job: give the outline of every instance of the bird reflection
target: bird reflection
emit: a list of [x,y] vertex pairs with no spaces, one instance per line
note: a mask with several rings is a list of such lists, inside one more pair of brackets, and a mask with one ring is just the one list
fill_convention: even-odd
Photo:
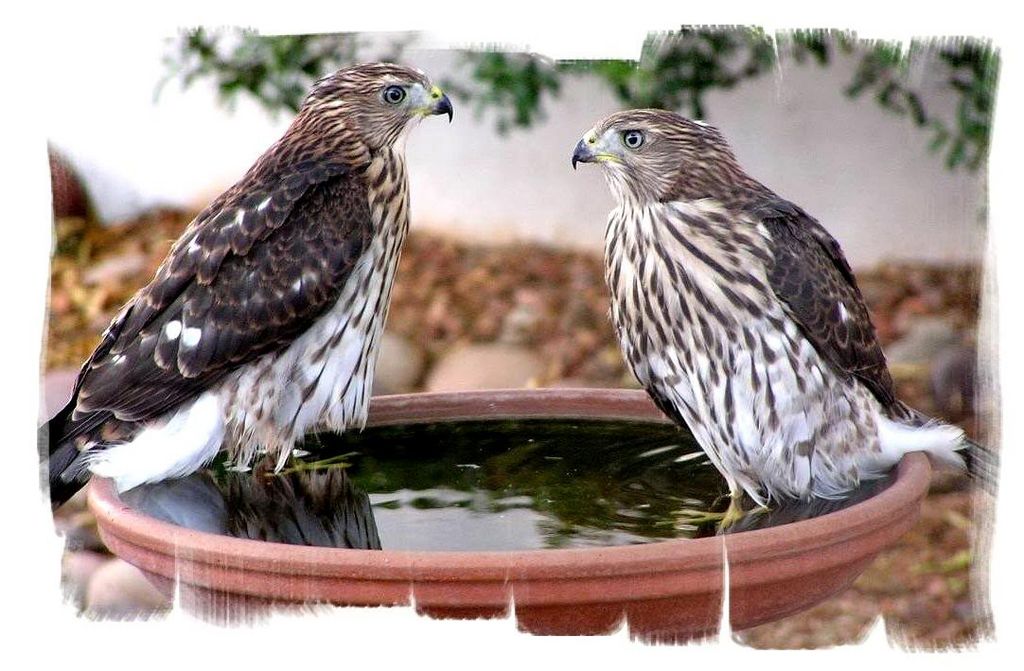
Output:
[[751,511],[723,532],[730,534],[779,526],[818,517],[847,508],[878,494],[894,482],[894,474],[882,478],[866,481],[845,499],[812,498],[808,500],[780,500],[772,503],[768,510],[758,511]]
[[368,494],[352,484],[343,469],[334,468],[312,471],[293,471],[274,474],[270,464],[260,464],[250,473],[227,472],[217,479],[207,471],[201,471],[184,478],[143,485],[122,494],[125,503],[145,514],[167,522],[201,531],[241,538],[298,545],[364,549],[382,549]]
[[[681,438],[675,427],[601,424],[497,424],[492,422],[376,428],[342,442],[324,442],[318,451],[327,458],[308,463],[297,459],[277,474],[271,461],[258,463],[252,472],[241,473],[214,467],[186,477],[142,486],[121,494],[125,503],[153,517],[203,532],[281,543],[346,548],[381,549],[381,530],[391,549],[440,550],[505,550],[622,545],[712,536],[720,532],[717,523],[678,520],[680,506],[713,513],[726,504],[718,474],[692,442]],[[832,513],[872,497],[893,483],[893,476],[863,483],[853,494],[842,500],[772,501],[770,511],[750,511],[726,532],[733,533],[783,525]],[[375,512],[369,494],[354,483],[364,484],[374,496]]]

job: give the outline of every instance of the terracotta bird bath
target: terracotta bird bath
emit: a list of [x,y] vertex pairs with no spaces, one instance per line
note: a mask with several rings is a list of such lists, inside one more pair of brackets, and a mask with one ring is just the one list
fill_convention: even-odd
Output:
[[[730,623],[734,629],[748,628],[804,610],[845,589],[879,553],[899,539],[916,521],[931,478],[929,460],[920,453],[907,456],[883,488],[851,506],[810,519],[723,535],[604,547],[500,551],[410,551],[315,547],[236,538],[177,526],[142,513],[126,504],[107,480],[93,479],[88,497],[104,541],[114,553],[141,569],[158,586],[170,593],[177,586],[183,607],[213,620],[231,619],[274,606],[314,602],[353,606],[410,606],[425,615],[444,618],[515,616],[520,630],[540,634],[600,634],[615,631],[624,622],[631,636],[647,640],[683,640],[714,634],[719,625],[723,592],[723,557],[729,559]],[[667,422],[641,391],[556,389],[401,395],[373,398],[369,426],[479,420],[558,418]]]

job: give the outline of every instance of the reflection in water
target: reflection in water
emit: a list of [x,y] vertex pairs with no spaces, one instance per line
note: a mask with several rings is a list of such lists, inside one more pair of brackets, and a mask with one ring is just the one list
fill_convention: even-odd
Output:
[[[875,495],[887,488],[893,481],[894,473],[886,477],[864,483],[848,497],[843,499],[831,499],[815,498],[807,501],[789,500],[773,502],[768,511],[755,512],[744,517],[729,528],[728,533],[735,533],[778,526],[825,515],[851,506]],[[750,505],[749,499],[745,504]]]
[[377,428],[358,434],[321,436],[320,453],[356,452],[348,472],[354,483],[370,493],[384,547],[400,549],[503,550],[622,545],[695,535],[696,528],[676,528],[673,514],[682,507],[707,508],[721,493],[721,479],[688,434],[667,423],[536,420],[522,421],[452,422]]
[[195,473],[186,478],[138,487],[123,494],[122,499],[133,507],[159,519],[198,530],[241,538],[291,544],[364,549],[381,549],[380,541],[367,493],[352,486],[344,470],[296,471],[276,474],[264,467],[249,473],[222,473],[220,478],[208,471]]
[[[216,466],[187,478],[139,487],[121,496],[126,503],[160,519],[199,530],[245,538],[306,545],[374,549],[385,548],[417,550],[501,550],[622,545],[715,534],[715,524],[686,525],[676,513],[682,508],[716,510],[727,506],[722,480],[687,433],[665,423],[534,420],[530,421],[453,422],[373,428],[340,436],[328,434],[309,439],[304,447],[311,455],[292,459],[287,470],[275,475],[264,465],[247,474]],[[873,495],[889,484],[887,479],[869,483],[848,500],[776,503],[771,511],[747,516],[731,529],[731,533],[789,523],[837,510]]]

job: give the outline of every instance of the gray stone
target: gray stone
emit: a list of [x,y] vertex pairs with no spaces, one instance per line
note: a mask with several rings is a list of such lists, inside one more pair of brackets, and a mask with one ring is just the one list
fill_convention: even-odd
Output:
[[154,587],[137,568],[120,559],[111,559],[95,571],[89,583],[85,599],[85,610],[91,615],[110,618],[127,618],[146,617],[162,613],[171,607],[171,599]]
[[507,345],[522,345],[528,341],[532,333],[536,332],[539,323],[543,317],[541,307],[535,302],[518,303],[504,315],[498,342]]
[[54,521],[56,530],[64,536],[67,551],[87,550],[105,552],[106,548],[99,535],[94,515],[88,509],[64,514],[62,507],[59,515],[55,515]]
[[78,368],[64,368],[52,370],[46,373],[42,381],[42,397],[39,410],[39,423],[45,422],[57,413],[69,400],[76,379],[79,372]]
[[928,317],[916,319],[910,326],[908,332],[900,339],[889,346],[885,351],[887,359],[891,364],[904,365],[924,365],[929,363],[942,351],[960,341],[960,335],[949,321],[939,318]]
[[84,550],[65,553],[62,562],[62,584],[66,593],[78,607],[83,607],[89,584],[96,571],[110,560],[110,556],[92,551]]
[[148,261],[147,256],[140,251],[129,251],[106,259],[88,268],[82,275],[82,283],[87,286],[105,285],[117,282],[141,272],[146,268]]
[[457,346],[441,357],[428,376],[425,387],[426,391],[447,391],[518,388],[536,386],[542,382],[545,368],[543,362],[533,353],[520,347],[502,344],[479,344]]
[[68,500],[54,511],[55,518],[71,519],[75,514],[87,511],[87,487],[82,487]]
[[382,395],[414,392],[424,372],[425,356],[420,349],[401,336],[385,331],[381,339],[379,356],[374,373],[373,395]]
[[937,353],[932,362],[930,377],[930,387],[936,407],[943,416],[948,416],[973,412],[976,392],[977,366],[977,352],[972,346],[954,345],[945,348]]

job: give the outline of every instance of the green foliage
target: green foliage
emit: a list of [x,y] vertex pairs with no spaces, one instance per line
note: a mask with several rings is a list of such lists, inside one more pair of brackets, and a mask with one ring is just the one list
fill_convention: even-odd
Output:
[[[996,51],[987,43],[958,40],[951,43],[934,46],[914,41],[906,55],[891,45],[878,44],[862,57],[853,81],[845,90],[852,98],[870,92],[878,104],[897,115],[907,116],[918,126],[927,128],[932,134],[931,151],[945,151],[945,163],[950,170],[962,166],[974,171],[983,164],[988,150],[999,61]],[[942,79],[945,86],[956,92],[958,98],[955,118],[952,122],[926,110],[920,96],[909,84],[910,73],[917,66]]]
[[773,62],[772,43],[762,31],[739,29],[732,31],[715,31],[684,29],[679,33],[652,36],[646,41],[639,61],[609,60],[556,62],[533,55],[495,52],[462,52],[462,64],[467,71],[459,80],[446,80],[445,85],[461,99],[471,101],[478,113],[492,109],[496,115],[496,128],[502,134],[516,127],[526,128],[543,118],[542,102],[546,95],[558,96],[562,76],[594,76],[605,82],[627,107],[654,107],[688,110],[691,115],[704,117],[704,93],[714,89],[732,88],[745,79],[756,76],[770,68]]
[[639,61],[628,70],[620,65],[603,61],[592,71],[610,84],[618,97],[633,107],[653,107],[688,111],[693,117],[706,117],[704,95],[714,89],[731,89],[746,79],[758,76],[770,67],[773,61],[773,44],[762,31],[743,29],[731,31],[713,31],[685,28],[678,33],[651,36],[644,44]]
[[[762,30],[744,28],[722,29],[683,29],[674,33],[651,35],[644,43],[639,61],[587,61],[556,63],[525,54],[463,53],[463,58],[477,87],[460,87],[461,97],[473,100],[478,111],[490,108],[498,110],[498,132],[532,125],[539,116],[544,95],[559,93],[559,78],[564,75],[592,75],[606,84],[624,108],[649,107],[677,110],[696,118],[708,118],[704,97],[711,91],[728,89],[775,70],[782,58],[800,65],[811,63],[826,67],[843,55],[859,58],[854,78],[843,90],[853,99],[869,94],[879,106],[932,132],[931,150],[943,153],[947,168],[977,170],[987,158],[998,67],[998,54],[988,42],[960,40],[944,44],[914,41],[906,53],[896,43],[863,43],[847,32],[797,31],[778,35],[774,41]],[[958,103],[954,119],[947,119],[928,109],[912,83],[914,71],[936,79],[955,94]],[[497,63],[516,65],[499,69],[480,65]],[[502,111],[510,107],[516,112],[510,116]]]
[[[560,95],[564,77],[595,77],[606,85],[624,107],[654,107],[677,110],[697,118],[707,118],[706,94],[731,88],[776,70],[781,61],[826,67],[841,57],[858,58],[855,74],[843,89],[850,98],[869,96],[880,106],[932,134],[932,151],[942,153],[947,168],[975,170],[984,165],[989,145],[999,58],[990,43],[963,39],[942,43],[914,41],[906,52],[894,43],[858,41],[851,33],[831,31],[792,31],[772,37],[758,28],[683,28],[676,32],[650,35],[644,43],[639,60],[574,61],[556,62],[530,54],[477,51],[462,52],[459,75],[445,79],[445,88],[480,114],[492,111],[499,134],[531,126],[544,118],[544,100]],[[230,105],[241,92],[252,96],[272,112],[297,109],[313,80],[343,65],[365,59],[365,46],[355,34],[263,37],[250,32],[212,34],[200,29],[184,33],[167,57],[168,79],[180,78],[186,87],[201,78],[213,78],[222,99]],[[951,117],[927,108],[916,81],[938,81],[955,95],[956,105]],[[382,58],[396,59],[406,43],[399,39]]]
[[[242,94],[252,96],[271,114],[297,111],[310,87],[317,79],[337,69],[360,61],[359,55],[369,47],[367,41],[355,34],[262,36],[252,31],[210,31],[199,28],[185,32],[174,42],[164,60],[168,73],[159,85],[158,92],[170,79],[179,79],[185,89],[200,79],[212,79],[222,102],[231,108]],[[386,60],[395,60],[405,44],[400,40],[390,44],[390,50],[379,58]]]
[[552,63],[541,58],[522,54],[507,54],[499,52],[483,52],[466,59],[472,68],[469,79],[473,87],[448,79],[444,80],[444,87],[450,94],[471,101],[478,112],[487,109],[493,109],[497,116],[496,125],[499,132],[506,133],[512,126],[527,127],[543,117],[540,102],[546,93],[557,95],[560,87],[558,68]]

